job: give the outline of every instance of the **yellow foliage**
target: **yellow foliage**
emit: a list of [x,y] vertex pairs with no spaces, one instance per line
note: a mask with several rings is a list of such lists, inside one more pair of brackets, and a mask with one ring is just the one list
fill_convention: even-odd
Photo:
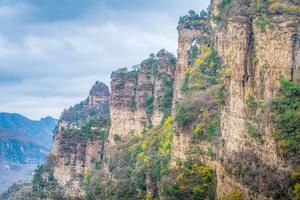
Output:
[[164,126],[167,127],[173,126],[172,125],[172,117],[170,116],[168,116],[164,122]]
[[231,67],[230,69],[229,67],[225,69],[225,74],[227,77],[231,76],[232,72]]
[[292,172],[292,177],[296,179],[300,179],[300,168],[296,168],[298,169],[294,169]]
[[278,148],[280,155],[285,155],[287,147],[288,144],[286,140],[279,140],[278,143]]
[[193,72],[193,67],[190,66],[188,67],[187,68],[185,71],[186,74],[191,75]]
[[184,175],[186,174],[183,173],[181,173],[177,175],[176,179],[178,182],[182,182],[184,179]]
[[296,196],[297,200],[300,200],[300,183],[297,183],[294,187],[294,192]]
[[149,164],[150,162],[150,157],[144,154],[146,153],[142,152],[138,154],[138,159],[143,161],[145,164]]
[[199,185],[195,185],[197,186],[193,187],[192,191],[194,192],[192,193],[200,193],[204,192],[203,188]]
[[242,200],[242,194],[238,191],[233,191],[228,194],[228,195],[218,198],[218,200]]
[[84,177],[85,179],[89,179],[92,175],[92,174],[91,170],[85,170],[84,173]]
[[145,200],[154,200],[154,198],[153,194],[149,193],[147,193]]
[[201,123],[202,124],[198,124],[194,127],[193,132],[194,135],[199,136],[201,134],[203,134],[203,130],[205,127],[205,125]]
[[148,146],[147,141],[143,141],[141,144],[142,149],[145,150],[146,150],[147,146]]
[[274,1],[270,1],[270,3],[269,7],[270,11],[277,11],[290,12],[294,12],[296,13],[300,12],[300,6],[296,5],[290,5],[286,2],[279,2],[276,0],[277,1],[272,0]]

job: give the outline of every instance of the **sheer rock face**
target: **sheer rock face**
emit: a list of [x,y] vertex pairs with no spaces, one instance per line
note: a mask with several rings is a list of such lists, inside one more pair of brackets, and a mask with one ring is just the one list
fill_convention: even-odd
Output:
[[[222,147],[218,151],[218,157],[225,163],[229,160],[234,160],[233,155],[237,152],[243,154],[247,152],[251,152],[257,156],[262,162],[269,166],[279,169],[283,169],[286,163],[280,158],[277,152],[274,137],[272,137],[272,128],[270,108],[272,98],[276,93],[279,87],[279,80],[282,75],[290,79],[296,80],[299,75],[300,62],[299,57],[300,52],[299,41],[300,20],[298,16],[288,15],[270,15],[272,23],[263,30],[256,24],[260,17],[251,14],[245,15],[246,4],[241,5],[233,1],[232,12],[229,11],[224,24],[217,26],[214,32],[214,41],[216,49],[224,64],[230,67],[232,72],[229,82],[227,86],[229,94],[228,102],[223,110],[221,120],[221,131]],[[257,124],[262,133],[263,143],[250,138],[246,129],[247,123],[252,123]],[[225,194],[233,188],[228,186],[227,181],[222,181],[219,175],[218,180],[218,194]],[[252,109],[246,104],[250,97],[263,106],[265,110],[256,109]],[[216,14],[213,10],[212,15]]]
[[[278,169],[274,173],[280,174],[282,171],[289,170],[288,164],[278,155],[276,143],[272,134],[272,127],[270,106],[272,98],[279,89],[279,82],[280,76],[284,76],[299,83],[300,53],[300,41],[299,36],[300,24],[300,20],[299,16],[287,13],[276,15],[269,13],[271,23],[263,29],[257,25],[260,15],[254,14],[250,7],[250,2],[246,1],[232,1],[230,10],[222,14],[222,21],[218,23],[211,20],[210,24],[211,34],[211,41],[222,61],[225,66],[230,67],[231,74],[229,79],[225,84],[228,92],[228,96],[226,104],[222,111],[221,118],[221,128],[220,143],[217,149],[217,162],[213,164],[217,171],[217,179],[218,185],[217,190],[218,196],[222,196],[234,190],[241,190],[245,199],[250,199],[252,194],[252,198],[261,199],[268,199],[263,194],[267,184],[263,178],[263,174],[257,175],[261,177],[257,186],[260,187],[258,193],[254,192],[250,192],[249,186],[246,186],[226,171],[226,163],[236,161],[235,155],[240,154],[240,161],[252,159],[246,156],[250,153],[260,162],[253,161],[252,165],[257,167],[262,163],[270,168]],[[174,93],[174,98],[173,102],[179,101],[183,98],[180,89],[182,86],[184,78],[184,71],[188,66],[188,51],[194,39],[206,34],[198,30],[179,28],[179,39],[178,60],[175,78]],[[173,145],[172,160],[181,159],[186,159],[186,153],[190,148],[190,129],[179,133],[174,139]],[[262,133],[262,143],[250,137],[246,129],[247,123],[257,124]],[[250,96],[256,102],[264,108],[262,111],[258,108],[253,110],[246,104]],[[211,12],[212,17],[218,15],[218,5],[220,0],[212,1]],[[279,181],[281,177],[277,176],[278,180],[273,182]],[[279,183],[279,187],[284,186]]]
[[80,136],[79,134],[82,125],[92,119],[96,120],[100,117],[107,119],[109,118],[109,97],[110,95],[108,86],[100,82],[96,82],[91,90],[87,99],[79,104],[67,110],[62,114],[55,132],[53,148],[52,153],[55,157],[55,164],[53,168],[54,176],[63,190],[64,195],[67,197],[82,197],[83,195],[82,187],[81,183],[85,170],[89,169],[98,161],[99,161],[104,153],[102,148],[104,144],[99,137],[91,137],[91,138]]
[[97,81],[90,91],[88,99],[88,105],[97,107],[100,106],[103,101],[107,101],[106,102],[109,100],[110,92],[108,86],[107,87],[104,83]]
[[[136,71],[132,71],[128,72],[127,69],[120,69],[112,73],[111,78],[111,89],[112,93],[110,101],[111,113],[111,124],[110,137],[112,144],[113,142],[112,137],[116,134],[124,138],[132,134],[139,134],[149,127],[160,124],[164,113],[160,109],[160,102],[164,95],[166,88],[163,81],[164,77],[172,82],[173,80],[175,68],[175,61],[173,56],[169,53],[163,50],[158,53],[156,57],[149,58],[140,64],[140,68]],[[152,104],[153,108],[147,111],[147,104]]]
[[[172,111],[172,115],[175,116],[176,112],[176,106],[177,102],[181,102],[185,96],[182,93],[181,89],[183,85],[185,77],[185,73],[188,67],[191,65],[190,60],[190,52],[192,45],[196,45],[198,49],[199,48],[208,47],[209,35],[206,31],[206,25],[204,24],[197,26],[185,27],[184,24],[178,26],[178,41],[177,62],[175,75],[174,82],[173,99],[172,106],[173,110]],[[172,159],[171,165],[175,165],[177,160],[186,160],[187,156],[186,152],[192,148],[190,144],[191,142],[191,130],[177,130],[177,134],[174,136],[172,148]]]
[[208,35],[205,31],[205,27],[202,27],[205,25],[198,27],[196,27],[188,28],[180,26],[178,28],[178,35],[179,33],[178,42],[177,61],[174,84],[173,105],[173,109],[175,106],[176,102],[181,100],[182,98],[182,94],[181,89],[184,81],[186,69],[190,66],[190,58],[189,53],[192,45],[195,44],[199,48],[204,47],[202,46],[207,46],[206,42],[208,41]]

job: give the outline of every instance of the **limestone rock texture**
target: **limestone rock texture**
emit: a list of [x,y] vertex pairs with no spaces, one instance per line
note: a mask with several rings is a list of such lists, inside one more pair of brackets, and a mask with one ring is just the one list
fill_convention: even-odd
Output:
[[[225,24],[217,25],[215,30],[213,39],[219,56],[221,57],[224,64],[230,67],[232,72],[228,83],[227,84],[229,96],[228,101],[222,113],[221,122],[221,130],[222,146],[218,152],[219,159],[222,159],[224,163],[236,153],[247,154],[244,152],[251,152],[257,156],[262,162],[269,166],[279,169],[284,169],[288,167],[285,161],[279,157],[276,147],[276,143],[272,134],[272,126],[270,108],[270,103],[273,97],[279,89],[279,80],[282,75],[292,80],[299,76],[299,66],[300,68],[299,55],[300,51],[299,44],[299,36],[300,20],[299,16],[286,14],[280,15],[270,15],[272,23],[264,29],[263,29],[256,24],[260,17],[252,14],[246,15],[243,11],[249,9],[244,6],[248,4],[239,5],[238,2],[233,2],[232,9],[227,13]],[[254,123],[258,125],[262,132],[263,144],[248,137],[246,128],[247,123]],[[223,181],[221,177],[218,180],[218,194],[226,194],[232,188],[226,187],[227,181]],[[263,106],[265,110],[256,109],[252,109],[246,104],[250,97]],[[245,198],[250,198],[247,193]]]
[[[272,134],[271,100],[279,88],[279,81],[282,76],[299,83],[300,53],[300,20],[299,13],[276,13],[268,10],[267,17],[269,23],[263,27],[258,25],[263,15],[253,10],[252,1],[245,0],[241,1],[233,0],[228,8],[221,12],[219,8],[220,0],[213,0],[211,7],[211,16],[220,16],[221,20],[217,21],[210,19],[209,31],[210,42],[217,52],[224,66],[230,68],[230,77],[224,82],[228,95],[221,113],[221,131],[218,144],[213,147],[216,151],[216,161],[212,163],[208,161],[204,161],[215,168],[217,173],[217,196],[222,196],[236,190],[242,191],[243,199],[271,199],[267,191],[271,190],[269,184],[263,174],[272,172],[277,176],[272,184],[280,190],[285,187],[283,180],[290,168],[289,163],[279,156],[275,140]],[[179,27],[179,38],[178,59],[175,77],[173,107],[185,98],[180,90],[184,81],[184,72],[189,65],[189,50],[195,38],[200,38],[208,34],[195,27]],[[248,165],[261,170],[256,173],[261,177],[251,181],[259,188],[255,192],[251,191],[249,182],[235,178],[230,172],[228,163],[241,162],[242,165]],[[172,149],[173,165],[177,159],[186,160],[186,152],[191,148],[191,130],[180,130],[174,139]],[[262,142],[249,137],[247,130],[247,124],[255,124],[261,132]],[[259,106],[251,109],[248,104],[249,99],[253,99]],[[201,143],[198,147],[203,150]],[[177,111],[173,109],[173,116]],[[263,171],[267,169],[271,171]]]
[[[101,82],[97,81],[91,90],[87,99],[79,104],[64,111],[58,123],[55,133],[53,145],[52,154],[55,158],[55,164],[53,167],[53,174],[59,185],[62,189],[65,197],[76,198],[82,198],[84,194],[82,188],[82,181],[85,171],[93,167],[95,163],[103,158],[104,151],[103,148],[104,145],[102,140],[98,137],[91,137],[87,138],[79,135],[82,126],[90,120],[102,120],[98,118],[102,118],[109,119],[109,100],[110,94],[108,86]],[[92,127],[92,129],[96,129],[99,127]]]
[[164,94],[168,88],[165,84],[165,80],[173,84],[175,69],[175,65],[176,61],[173,55],[162,49],[156,56],[153,56],[145,60],[132,71],[128,71],[126,68],[120,69],[112,73],[111,78],[111,91],[110,106],[111,112],[110,116],[111,120],[110,142],[113,143],[113,136],[118,134],[121,138],[125,138],[133,134],[139,134],[152,126],[159,125],[164,115],[164,111],[160,105],[164,98]]

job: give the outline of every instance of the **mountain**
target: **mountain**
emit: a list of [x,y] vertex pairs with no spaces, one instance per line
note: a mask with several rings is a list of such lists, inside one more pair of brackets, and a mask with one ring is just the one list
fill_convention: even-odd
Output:
[[187,199],[232,200],[295,200],[300,198],[300,64],[300,11],[300,3],[295,0],[212,0],[209,10],[198,13],[192,10],[186,15],[181,17],[177,28],[179,36],[177,58],[165,50],[152,55],[131,69],[121,68],[111,73],[111,94],[107,93],[108,87],[98,81],[99,89],[92,89],[88,99],[65,111],[60,118],[52,150],[47,162],[36,170],[31,184],[11,186],[1,197],[5,199],[51,199],[149,199],[183,200]]
[[33,172],[37,165],[42,164],[44,161],[51,148],[53,133],[53,131],[57,123],[57,120],[50,117],[43,118],[38,121],[31,120],[19,114],[0,113],[0,170],[0,191],[5,190],[8,186],[17,181],[27,181],[31,179]]

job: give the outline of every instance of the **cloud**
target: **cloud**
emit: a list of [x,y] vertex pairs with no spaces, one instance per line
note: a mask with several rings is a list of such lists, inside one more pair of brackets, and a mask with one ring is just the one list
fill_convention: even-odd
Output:
[[[2,94],[0,101],[0,111],[17,112],[36,119],[49,114],[57,118],[63,109],[84,99],[93,83],[97,80],[105,81],[108,85],[111,71],[124,66],[132,66],[140,62],[150,54],[164,48],[175,53],[177,46],[177,35],[176,26],[179,15],[184,14],[185,7],[198,5],[205,9],[206,5],[200,5],[198,1],[188,1],[183,4],[179,0],[169,1],[147,1],[143,2],[134,0],[129,3],[121,0],[107,1],[99,5],[92,0],[81,10],[80,3],[73,9],[79,12],[75,18],[73,11],[60,16],[62,18],[52,18],[48,12],[45,16],[41,16],[41,12],[48,4],[35,4],[29,0],[22,5],[14,3],[5,4],[7,11],[2,11],[9,19],[7,23],[12,22],[11,27],[4,29],[0,27],[0,90]],[[54,9],[50,5],[49,10]],[[94,4],[93,8],[89,7]]]

